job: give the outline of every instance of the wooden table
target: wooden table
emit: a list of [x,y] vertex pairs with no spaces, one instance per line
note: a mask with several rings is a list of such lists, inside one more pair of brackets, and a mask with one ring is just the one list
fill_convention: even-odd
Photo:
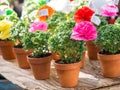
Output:
[[44,80],[35,80],[32,73],[30,69],[22,69],[17,66],[17,64],[16,60],[8,61],[4,60],[0,55],[0,74],[2,74],[5,78],[18,85],[26,90],[120,90],[120,78],[113,79],[105,78],[102,76],[98,60],[88,60],[88,58],[86,55],[86,60],[85,65],[83,69],[81,69],[79,77],[79,83],[77,87],[73,88],[62,88],[59,83],[58,78],[56,74],[54,67],[52,62],[51,69],[51,74],[50,79]]

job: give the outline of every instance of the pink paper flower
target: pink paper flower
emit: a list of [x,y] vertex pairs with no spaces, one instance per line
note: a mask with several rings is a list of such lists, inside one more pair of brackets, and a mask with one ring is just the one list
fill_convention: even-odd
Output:
[[104,5],[101,9],[101,13],[99,13],[103,16],[109,17],[113,16],[117,16],[118,9],[116,5],[112,4],[108,4]]
[[48,26],[47,23],[43,22],[39,22],[41,21],[37,22],[33,22],[30,26],[29,32],[36,32],[38,30],[42,31],[46,31]]
[[76,25],[73,29],[72,32],[71,38],[75,40],[81,40],[85,41],[94,40],[97,38],[97,33],[96,28],[91,22],[87,21],[82,21],[84,22],[81,22],[77,24]]

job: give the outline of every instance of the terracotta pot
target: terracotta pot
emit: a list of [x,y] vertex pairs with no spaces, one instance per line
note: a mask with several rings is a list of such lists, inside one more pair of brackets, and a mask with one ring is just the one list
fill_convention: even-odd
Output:
[[78,82],[78,80],[80,69],[81,66],[79,65],[81,65],[80,62],[71,64],[60,64],[56,62],[55,63],[55,67],[57,71],[58,77],[59,75],[59,80],[62,87],[64,87],[68,88],[77,86]]
[[57,61],[55,60],[60,60],[61,56],[57,54],[56,55],[53,51],[52,54],[53,61],[54,60]]
[[18,64],[19,67],[25,69],[29,69],[30,67],[30,66],[27,60],[27,54],[28,56],[31,52],[32,54],[32,51],[26,51],[22,48],[14,48],[14,52],[15,52]]
[[1,48],[0,49],[0,55],[2,55]]
[[15,54],[13,49],[14,43],[11,41],[0,41],[0,47],[2,55],[2,57],[6,60],[10,60],[15,59]]
[[52,57],[51,55],[43,58],[30,58],[29,56],[27,57],[30,64],[30,66],[32,70],[33,74],[35,78],[35,79],[39,80],[46,79],[50,77],[50,68]]
[[103,77],[111,77],[112,78],[120,76],[120,54],[113,55],[109,55],[99,54],[98,52],[98,58],[100,61],[100,63],[103,75],[105,76]]
[[88,52],[88,56],[90,60],[97,60],[97,53],[99,50],[99,48],[91,41],[87,41],[86,43],[86,47]]
[[82,69],[84,67],[85,59],[86,52],[83,52],[82,54],[82,58],[80,64],[82,65],[80,65]]

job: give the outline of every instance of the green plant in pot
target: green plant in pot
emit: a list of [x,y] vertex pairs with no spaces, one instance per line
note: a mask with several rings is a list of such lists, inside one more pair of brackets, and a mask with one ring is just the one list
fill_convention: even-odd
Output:
[[30,68],[29,64],[27,60],[27,55],[31,53],[33,51],[29,50],[25,51],[23,48],[23,37],[26,31],[27,32],[28,32],[29,24],[29,23],[24,20],[19,20],[11,29],[11,34],[10,38],[13,42],[14,40],[14,52],[15,52],[18,64],[19,67],[25,69],[26,69]]
[[119,40],[120,36],[120,25],[118,24],[111,24],[103,26],[102,27],[98,29],[98,38],[94,41],[98,44],[100,48],[100,52],[98,54],[98,58],[100,61],[102,72],[105,77],[118,77],[120,74],[120,66],[119,68],[120,60],[120,38]]
[[[96,30],[92,23],[88,22],[82,22],[78,24],[75,25],[75,21],[74,23],[73,19],[69,19],[71,20],[67,20],[58,25],[55,31],[54,35],[49,38],[49,44],[51,51],[52,51],[61,55],[61,59],[55,62],[55,67],[57,71],[57,73],[59,77],[60,83],[62,87],[75,87],[78,83],[78,79],[80,68],[81,63],[80,61],[82,57],[82,53],[83,53],[85,49],[84,44],[84,39],[87,40],[92,40],[94,39],[92,38],[97,36],[95,35],[91,37],[89,36],[94,35],[88,31],[92,31],[92,30],[94,27],[93,33],[94,32],[97,33],[94,30]],[[89,27],[90,24],[91,27]],[[84,27],[86,28],[81,28]],[[89,28],[93,28],[91,29]]]
[[0,47],[2,55],[4,59],[9,60],[15,59],[15,57],[13,49],[14,44],[13,43],[10,39],[10,29],[13,25],[13,23],[9,21],[5,20],[1,20],[3,21],[0,21]]
[[64,13],[60,12],[55,12],[54,15],[53,14],[50,18],[49,17],[47,21],[48,25],[48,29],[50,33],[50,34],[54,34],[54,31],[59,23],[63,23],[61,22],[67,20],[66,15]]
[[48,48],[48,39],[50,36],[50,35],[47,31],[47,24],[44,22],[40,22],[40,21],[38,22],[33,22],[30,27],[29,32],[25,33],[23,40],[24,42],[23,44],[25,49],[30,49],[34,51],[33,53],[28,56],[28,60],[30,64],[30,66],[33,72],[35,79],[45,79],[49,78],[50,74],[50,68],[51,58],[52,60],[51,55],[51,53],[49,49]]
[[[67,20],[66,16],[67,15],[61,12],[55,12],[54,15],[53,14],[50,18],[49,17],[47,21],[48,25],[48,31],[52,36],[55,32],[56,27],[64,21]],[[59,60],[61,56],[59,56],[61,55],[55,52],[52,52],[52,56],[53,60]],[[59,17],[59,18],[58,19],[58,17]],[[59,27],[58,26],[58,28],[59,28]]]
[[[77,10],[75,14],[75,20],[78,22],[82,20],[90,21],[94,23],[94,24],[98,24],[96,25],[97,29],[101,27],[102,26],[109,24],[114,24],[115,20],[116,19],[112,17],[115,17],[117,14],[118,9],[117,9],[116,5],[112,4],[110,4],[106,3],[106,4],[102,6],[102,7],[98,9],[99,13],[94,11],[93,10],[95,9],[91,9],[87,7],[87,9],[85,6]],[[88,52],[88,56],[90,60],[95,60],[99,59],[97,57],[97,52],[99,52],[99,47],[92,42],[94,41],[90,41],[86,42],[86,47]],[[97,15],[95,14],[98,13]],[[82,11],[82,15],[81,13]],[[111,9],[108,9],[109,8]]]

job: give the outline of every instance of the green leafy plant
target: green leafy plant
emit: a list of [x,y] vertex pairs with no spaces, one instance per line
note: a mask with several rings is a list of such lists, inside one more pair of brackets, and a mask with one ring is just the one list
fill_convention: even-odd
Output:
[[101,53],[106,54],[113,54],[120,53],[119,49],[120,47],[120,32],[119,34],[120,30],[120,25],[118,24],[111,24],[103,26],[98,29],[98,37],[95,41],[95,44],[96,42],[99,46],[101,51]]
[[64,64],[73,63],[80,61],[82,53],[84,50],[84,41],[77,41],[70,39],[71,33],[72,33],[72,29],[75,25],[75,22],[72,20],[67,20],[63,22],[57,26],[55,30],[55,34],[49,38],[49,44],[51,51],[55,52],[56,54],[60,54],[61,56],[60,64],[61,63],[66,63]]
[[55,12],[55,14],[47,20],[48,26],[48,28],[49,32],[53,34],[55,29],[57,26],[57,25],[61,23],[67,19],[64,13],[60,12]]
[[48,32],[38,31],[37,31],[33,33],[29,32],[25,33],[23,40],[25,42],[23,43],[24,49],[29,49],[34,50],[33,55],[32,53],[32,57],[37,57],[35,58],[44,57],[50,55],[50,52],[48,48],[48,39],[50,36]]
[[118,17],[115,22],[116,23],[118,23],[119,25],[120,21],[120,17]]
[[19,47],[17,48],[23,47],[22,43],[23,45],[23,37],[25,32],[28,32],[29,24],[29,23],[24,20],[21,20],[17,22],[11,29],[11,37],[10,37],[12,41],[13,39],[15,47]]

